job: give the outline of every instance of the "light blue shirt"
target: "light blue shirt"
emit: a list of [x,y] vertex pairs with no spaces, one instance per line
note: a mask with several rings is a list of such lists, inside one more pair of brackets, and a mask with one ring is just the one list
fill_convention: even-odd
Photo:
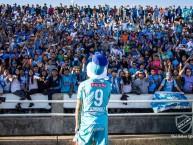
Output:
[[166,91],[172,92],[173,91],[173,87],[177,87],[177,84],[175,80],[173,79],[170,81],[166,79],[163,79],[161,85],[163,86],[163,90]]
[[176,59],[172,61],[172,63],[174,67],[174,69],[176,69],[179,63],[180,62]]
[[[153,75],[155,76],[150,75],[149,78],[148,82],[152,82],[160,78],[158,75]],[[153,92],[154,92],[156,87],[158,87],[156,86],[160,84],[156,83],[158,84],[154,83],[153,84],[149,86],[148,91]]]
[[62,75],[61,84],[61,92],[64,93],[70,92],[72,90],[70,89],[72,82],[73,84],[73,80],[71,75],[65,76],[67,75]]
[[177,27],[177,31],[178,33],[182,33],[182,25],[178,25]]
[[157,39],[161,39],[162,35],[162,33],[163,32],[160,31],[156,32],[157,36]]
[[154,10],[154,15],[159,15],[159,9],[157,8],[155,9]]

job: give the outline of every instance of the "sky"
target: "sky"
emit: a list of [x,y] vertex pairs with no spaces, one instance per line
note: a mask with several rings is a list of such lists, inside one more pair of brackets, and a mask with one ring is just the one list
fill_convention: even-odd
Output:
[[[118,7],[122,5],[126,6],[127,5],[131,5],[129,6],[136,5],[140,5],[144,6],[149,5],[153,6],[158,5],[159,7],[162,6],[164,7],[171,6],[175,5],[176,7],[179,6],[183,7],[185,6],[190,7],[188,6],[193,5],[193,0],[74,0],[74,3],[79,5],[82,6],[88,5],[92,6],[96,5],[96,6],[100,5],[109,4],[110,6],[114,6],[116,5]],[[71,0],[0,0],[0,3],[11,4],[11,5],[15,3],[22,5],[31,4],[37,5],[36,4],[42,5],[45,3],[47,3],[49,5],[56,6],[60,4],[61,3],[68,6],[72,4]]]

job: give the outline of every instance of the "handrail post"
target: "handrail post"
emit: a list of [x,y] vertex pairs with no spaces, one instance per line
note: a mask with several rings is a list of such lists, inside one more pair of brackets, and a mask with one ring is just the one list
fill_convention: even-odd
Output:
[[[192,128],[191,133],[193,136],[193,113],[192,116]],[[193,112],[193,102],[191,102],[192,106],[191,105],[192,109],[192,114]]]
[[[63,124],[64,126],[63,120],[63,116],[52,116],[51,118],[53,123],[52,124],[52,130],[55,132],[52,134],[60,134],[62,132],[63,134],[63,128],[64,128]],[[62,111],[64,111],[63,107],[63,103],[62,102],[60,103],[52,103],[52,108],[51,112],[54,113],[65,113]],[[53,97],[54,99],[58,101],[63,100],[63,95],[54,94]]]

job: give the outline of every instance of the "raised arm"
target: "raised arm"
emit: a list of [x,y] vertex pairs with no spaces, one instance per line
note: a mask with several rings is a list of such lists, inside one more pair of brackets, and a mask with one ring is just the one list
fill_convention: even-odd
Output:
[[9,76],[7,80],[10,82],[13,82],[13,80],[19,78],[16,76]]
[[147,82],[149,79],[149,75],[147,70],[144,71],[146,76],[145,79]]
[[167,63],[165,60],[164,63],[163,62],[165,72],[168,72],[168,68]]
[[185,64],[188,63],[189,60],[192,59],[192,54],[185,62]]
[[186,64],[179,73],[179,76],[183,76],[182,75],[184,71],[188,65],[189,64]]
[[62,75],[63,73],[64,66],[62,66],[59,72],[59,75]]
[[168,66],[167,72],[171,72],[172,69],[173,71],[173,66],[171,62],[170,63],[169,61]]
[[[179,65],[179,72],[182,71],[183,67],[181,62]],[[179,75],[179,74],[178,73],[178,75]]]
[[73,90],[74,86],[73,88],[73,83],[74,82],[70,83],[70,96],[74,95],[73,94]]
[[[83,63],[82,64],[82,72],[86,73],[86,63],[87,62]],[[86,58],[85,60],[86,61]]]

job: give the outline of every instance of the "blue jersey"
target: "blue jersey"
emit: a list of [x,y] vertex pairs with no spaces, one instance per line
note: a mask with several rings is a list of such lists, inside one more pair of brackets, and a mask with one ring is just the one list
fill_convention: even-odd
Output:
[[82,103],[81,122],[82,125],[87,124],[85,125],[92,124],[106,124],[108,123],[107,108],[106,109],[110,96],[111,88],[111,84],[107,80],[101,79],[93,79],[91,78],[81,83],[80,84],[78,89],[77,98],[78,99],[82,100],[83,104]]
[[[154,92],[156,87],[158,87],[156,86],[160,84],[154,82],[153,84],[148,87],[148,89],[150,92]],[[160,78],[158,75],[153,75],[155,76],[150,75],[148,82],[152,82]]]
[[63,75],[61,79],[61,91],[62,93],[66,93],[71,91],[71,88],[70,87],[73,82],[72,76],[71,75],[65,76],[67,75]]
[[166,91],[172,92],[173,91],[173,87],[177,87],[177,84],[175,80],[173,78],[171,81],[164,79],[163,80],[161,84],[163,86],[163,90]]

